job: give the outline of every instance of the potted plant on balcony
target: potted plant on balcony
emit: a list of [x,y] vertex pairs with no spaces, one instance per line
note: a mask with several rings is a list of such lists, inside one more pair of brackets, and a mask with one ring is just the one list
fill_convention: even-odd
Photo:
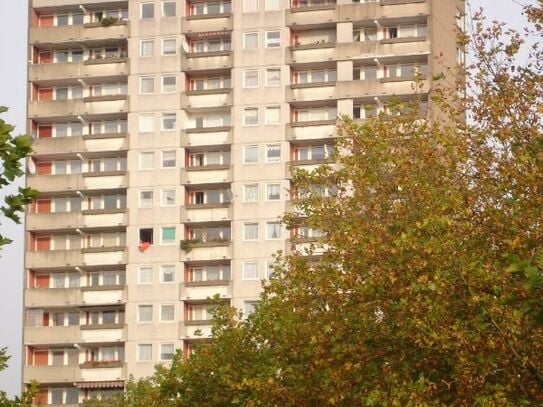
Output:
[[101,26],[106,27],[113,25],[119,21],[120,20],[116,17],[105,17],[100,20],[100,22]]

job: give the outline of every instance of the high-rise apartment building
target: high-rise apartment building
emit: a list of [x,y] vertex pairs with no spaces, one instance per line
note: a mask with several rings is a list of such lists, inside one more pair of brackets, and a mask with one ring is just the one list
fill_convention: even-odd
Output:
[[216,294],[248,314],[258,298],[261,279],[266,279],[275,250],[288,251],[316,237],[317,233],[301,226],[296,240],[278,223],[289,202],[289,169],[294,166],[310,169],[327,158],[332,150],[337,115],[346,114],[362,120],[384,110],[390,97],[414,98],[413,77],[418,72],[423,75],[421,104],[426,107],[433,75],[461,63],[463,52],[457,48],[455,30],[460,28],[464,7],[463,0],[291,0],[185,0],[31,0],[29,14],[28,132],[35,138],[27,183],[41,192],[26,217],[25,319],[24,324],[24,382],[40,381],[39,402],[50,405],[76,405],[84,400],[122,390],[126,378],[152,374],[155,363],[170,361],[176,348],[189,353],[194,343],[210,335],[208,298]]

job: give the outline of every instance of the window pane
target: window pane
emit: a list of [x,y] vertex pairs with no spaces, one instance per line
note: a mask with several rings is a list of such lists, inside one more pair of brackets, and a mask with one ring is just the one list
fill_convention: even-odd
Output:
[[244,201],[247,202],[253,202],[258,200],[258,185],[256,184],[251,184],[249,185],[245,185],[244,188]]
[[176,164],[176,152],[174,151],[166,151],[162,152],[162,164],[163,168],[175,168]]
[[256,163],[258,160],[258,146],[246,146],[244,149],[244,163]]
[[281,227],[279,222],[268,222],[266,226],[266,238],[269,239],[279,239],[281,236]]
[[250,50],[258,48],[258,33],[245,33],[244,36],[244,49]]
[[163,55],[175,55],[176,53],[176,39],[164,39],[162,45],[162,51]]
[[154,18],[154,4],[152,3],[145,3],[141,4],[141,18],[143,19],[150,18]]
[[266,69],[266,85],[269,86],[280,86],[281,78],[281,72],[279,68],[274,68],[270,69]]
[[258,238],[258,224],[256,223],[251,223],[249,224],[245,224],[244,227],[244,239],[247,240],[257,240]]
[[249,125],[257,125],[258,123],[258,109],[256,108],[247,108],[245,109],[244,110],[244,125],[248,126]]
[[138,309],[139,313],[139,319],[138,317],[139,322],[150,322],[152,321],[152,317],[153,309],[152,305],[140,305]]
[[141,78],[140,83],[140,93],[143,94],[150,94],[154,93],[154,78],[152,77],[147,77],[145,78]]
[[138,279],[139,283],[152,283],[153,279],[153,269],[150,267],[141,267],[139,268]]
[[163,16],[166,17],[171,17],[176,16],[176,2],[174,1],[164,1],[163,4]]
[[267,124],[275,124],[280,123],[281,120],[280,115],[281,110],[279,106],[276,106],[272,107],[266,107],[265,120]]
[[244,72],[244,87],[257,87],[258,85],[258,71],[256,70],[249,70]]
[[278,31],[273,31],[269,32],[266,32],[266,47],[271,48],[275,48],[280,47],[280,32]]
[[164,113],[162,116],[162,129],[165,130],[175,130],[176,126],[176,114],[174,113]]
[[176,90],[176,77],[174,76],[163,76],[162,79],[162,92],[175,92]]
[[176,202],[175,195],[175,190],[163,190],[162,193],[162,206],[175,206]]
[[175,243],[175,227],[165,227],[163,228],[162,229],[162,243]]
[[247,280],[251,280],[258,279],[258,263],[254,262],[247,262],[243,264],[243,279]]
[[243,0],[243,12],[246,13],[253,12],[257,12],[258,10],[258,0]]
[[144,132],[153,132],[154,130],[154,115],[152,114],[141,114],[139,117],[139,131],[143,133]]
[[267,145],[266,148],[266,162],[279,162],[281,158],[281,146],[277,144],[278,145]]
[[152,345],[150,344],[139,344],[138,347],[138,360],[141,361],[148,361],[152,360]]
[[268,184],[267,187],[267,199],[270,200],[280,200],[280,184]]
[[172,344],[161,344],[161,354],[160,359],[163,360],[173,360],[174,354],[174,345]]
[[161,321],[174,321],[175,317],[175,309],[174,305],[162,305],[161,308]]
[[164,282],[174,282],[175,278],[175,266],[171,265],[166,265],[168,266],[162,266],[161,271],[161,281]]
[[154,41],[152,40],[143,40],[145,41],[141,41],[140,56],[145,57],[149,57],[154,55]]

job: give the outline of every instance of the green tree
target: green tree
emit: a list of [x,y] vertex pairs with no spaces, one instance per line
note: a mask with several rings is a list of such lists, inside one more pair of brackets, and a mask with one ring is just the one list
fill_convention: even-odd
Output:
[[[447,80],[431,94],[443,121],[422,120],[416,104],[391,103],[391,113],[359,124],[346,118],[340,123],[336,162],[309,173],[297,170],[293,175],[296,212],[285,217],[286,224],[294,231],[300,223],[321,231],[323,236],[304,252],[297,245],[288,256],[279,255],[273,278],[266,284],[257,311],[246,319],[230,309],[218,306],[212,342],[201,345],[185,363],[176,360],[170,368],[160,367],[153,377],[129,384],[126,394],[113,405],[212,406],[538,406],[543,404],[543,107],[542,55],[537,41],[530,49],[528,63],[517,63],[524,37],[497,23],[487,28],[483,16],[475,15],[473,36],[462,38],[475,60],[458,82]],[[541,15],[542,1],[526,11],[535,24],[526,35],[542,36]]]
[[[0,118],[0,190],[9,185],[24,174],[22,160],[28,156],[32,151],[30,138],[25,135],[14,136],[12,134],[14,127]],[[20,223],[20,218],[19,214],[24,212],[24,206],[30,203],[38,194],[30,188],[24,188],[20,187],[17,193],[5,196],[4,202],[0,207],[0,211],[4,217],[10,219],[16,223]],[[10,239],[0,235],[0,249],[5,245],[11,243]],[[5,113],[8,109],[0,106],[0,114]]]

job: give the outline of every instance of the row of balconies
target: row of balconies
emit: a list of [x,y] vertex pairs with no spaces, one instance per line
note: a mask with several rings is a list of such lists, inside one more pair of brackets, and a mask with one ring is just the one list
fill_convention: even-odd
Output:
[[125,363],[119,362],[119,363],[87,365],[70,365],[48,366],[25,366],[23,376],[23,383],[29,383],[36,380],[39,383],[62,383],[71,384],[75,382],[114,381],[127,379],[126,367]]
[[[374,58],[380,55],[422,55],[430,53],[430,45],[425,36],[424,37],[402,38],[390,40],[338,43],[333,42],[295,46],[286,48],[286,63],[298,65],[326,61],[357,60],[365,60],[373,62]],[[101,64],[86,64],[82,62],[51,64],[34,64],[29,66],[29,80],[34,81],[50,81],[73,78],[102,77],[123,77],[129,74],[129,65],[126,59],[110,58],[104,58]],[[233,51],[218,51],[216,52],[192,53],[183,54],[181,65],[183,71],[189,72],[232,69],[234,65]]]

